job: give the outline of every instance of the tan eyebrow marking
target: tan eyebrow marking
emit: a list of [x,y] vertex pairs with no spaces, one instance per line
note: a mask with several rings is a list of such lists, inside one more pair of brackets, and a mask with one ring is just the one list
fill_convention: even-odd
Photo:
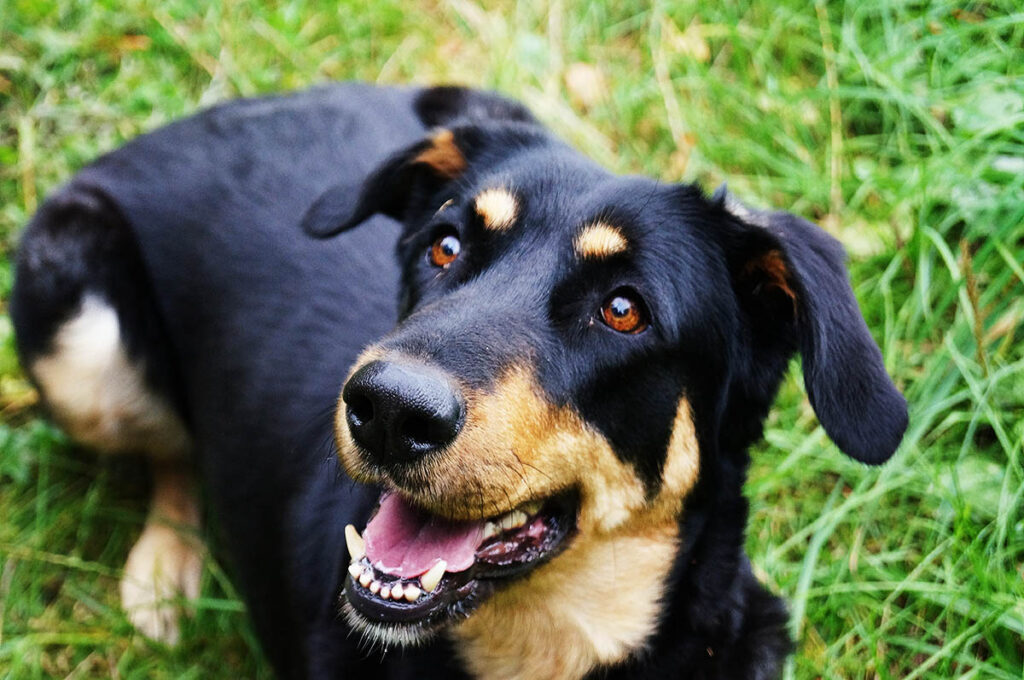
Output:
[[576,238],[574,243],[577,253],[584,258],[600,258],[607,257],[627,251],[628,243],[620,229],[600,221],[586,226]]
[[454,135],[451,130],[442,129],[431,137],[431,144],[417,156],[413,159],[412,163],[423,163],[429,166],[439,175],[448,179],[452,179],[459,176],[467,166],[467,162],[455,142]]
[[517,216],[519,208],[518,202],[514,195],[504,189],[497,188],[484,190],[476,197],[474,206],[476,212],[481,218],[485,228],[496,231],[505,231],[513,225]]

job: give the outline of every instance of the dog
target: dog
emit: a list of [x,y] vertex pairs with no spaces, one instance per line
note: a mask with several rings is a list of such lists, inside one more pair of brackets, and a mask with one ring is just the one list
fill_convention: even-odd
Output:
[[21,360],[55,419],[72,437],[105,453],[142,452],[153,461],[154,494],[149,519],[126,564],[121,600],[138,629],[171,643],[179,636],[173,596],[196,597],[204,550],[195,537],[202,489],[216,546],[241,590],[267,655],[279,677],[475,678],[776,678],[791,647],[784,604],[756,581],[743,547],[748,504],[741,492],[753,444],[793,355],[800,353],[809,401],[828,435],[847,454],[863,463],[880,464],[896,450],[907,423],[906,403],[892,383],[852,295],[839,242],[791,213],[750,210],[722,189],[709,197],[696,187],[610,174],[549,133],[522,105],[495,94],[456,87],[394,88],[338,84],[286,96],[229,102],[141,137],[93,162],[49,198],[28,225],[18,249],[11,311]]

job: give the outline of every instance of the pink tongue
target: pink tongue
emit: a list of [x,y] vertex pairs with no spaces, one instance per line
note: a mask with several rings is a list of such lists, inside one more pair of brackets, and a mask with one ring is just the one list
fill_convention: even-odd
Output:
[[386,573],[404,578],[413,578],[426,572],[440,560],[447,562],[446,571],[457,572],[466,570],[473,564],[476,550],[482,539],[483,521],[452,521],[428,514],[411,506],[397,494],[393,493],[384,497],[376,514],[367,525],[363,534],[367,557],[375,568]]

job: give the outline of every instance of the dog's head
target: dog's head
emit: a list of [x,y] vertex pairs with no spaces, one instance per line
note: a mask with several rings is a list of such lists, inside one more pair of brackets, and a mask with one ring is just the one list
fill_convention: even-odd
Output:
[[[906,425],[906,404],[886,375],[879,350],[868,333],[847,280],[841,245],[816,227],[787,213],[753,213],[731,204],[724,192],[709,199],[696,188],[610,175],[528,121],[487,120],[440,129],[385,161],[360,188],[336,187],[323,196],[306,216],[306,231],[323,236],[353,227],[375,213],[386,213],[405,225],[398,249],[403,269],[400,322],[393,332],[366,350],[344,384],[335,422],[340,459],[353,479],[384,487],[380,508],[362,533],[349,530],[352,563],[346,587],[349,621],[386,643],[420,641],[432,631],[488,607],[531,606],[532,598],[561,598],[569,608],[600,598],[656,616],[660,591],[650,581],[665,573],[674,555],[683,503],[702,475],[727,459],[738,462],[755,439],[791,356],[800,351],[809,398],[828,434],[849,456],[876,464],[892,455]],[[650,629],[640,624],[619,646],[639,643]]]

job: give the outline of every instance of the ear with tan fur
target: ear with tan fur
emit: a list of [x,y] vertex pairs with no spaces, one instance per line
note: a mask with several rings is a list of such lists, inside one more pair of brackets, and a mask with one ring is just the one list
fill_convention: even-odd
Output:
[[312,237],[326,238],[356,226],[374,214],[383,214],[402,220],[414,209],[423,207],[447,184],[463,178],[475,168],[491,168],[528,147],[550,143],[551,139],[543,129],[530,119],[520,117],[476,122],[438,129],[428,137],[397,152],[387,159],[361,183],[342,183],[329,188],[317,199],[304,216],[302,223],[303,230]]
[[361,183],[343,183],[330,187],[313,203],[302,220],[302,228],[307,234],[319,238],[330,237],[356,226],[378,212],[400,220],[416,195],[436,191],[443,183],[456,178],[466,169],[467,160],[456,143],[454,133],[447,129],[440,129],[431,136],[396,152],[379,166]]
[[754,211],[737,202],[720,190],[716,198],[725,201],[726,208],[746,225],[740,234],[732,236],[726,248],[732,262],[734,286],[750,322],[765,337],[794,337],[801,354],[805,384],[813,408],[829,437],[849,456],[872,465],[886,461],[900,444],[908,422],[907,403],[887,374],[881,354],[861,314],[848,278],[843,246],[817,226],[790,213]]

